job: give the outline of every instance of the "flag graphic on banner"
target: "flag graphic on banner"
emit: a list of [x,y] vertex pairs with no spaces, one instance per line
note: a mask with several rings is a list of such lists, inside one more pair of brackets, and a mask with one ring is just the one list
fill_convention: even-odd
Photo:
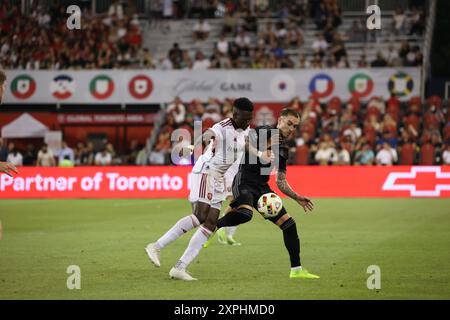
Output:
[[404,97],[410,95],[413,90],[414,86],[414,82],[411,76],[407,74],[402,72],[399,72],[390,77],[388,84],[388,89],[391,93],[392,94],[399,97]]
[[153,90],[153,83],[150,78],[144,75],[139,75],[132,78],[129,83],[129,91],[131,96],[137,99],[144,99],[148,97],[149,97]]
[[35,80],[31,77],[27,75],[20,75],[13,79],[13,80],[11,84],[11,91],[14,96],[19,99],[27,99],[33,95],[36,89],[36,84]]
[[108,76],[106,75],[100,75],[96,77],[90,82],[90,91],[92,95],[93,96],[97,99],[106,99],[110,97],[114,91],[114,83],[112,79]]
[[75,91],[76,88],[75,83],[71,77],[67,75],[58,75],[60,76],[56,76],[50,84],[50,91],[55,98],[63,100],[71,97]]
[[313,97],[321,99],[321,98],[325,98],[331,95],[334,89],[334,81],[329,75],[322,73],[313,77],[310,82],[309,87],[310,92]]
[[374,83],[371,77],[370,78],[367,74],[361,73],[356,73],[350,80],[348,84],[348,86],[350,93],[354,96],[359,98],[363,98],[369,96],[372,92],[374,87]]
[[292,99],[295,95],[296,83],[295,79],[291,76],[286,74],[276,74],[272,79],[270,83],[270,91],[272,96],[278,99],[284,100],[288,100]]

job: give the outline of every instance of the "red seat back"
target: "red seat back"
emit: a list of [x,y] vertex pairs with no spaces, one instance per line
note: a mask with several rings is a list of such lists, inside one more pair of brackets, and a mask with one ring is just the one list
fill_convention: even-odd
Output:
[[420,164],[423,165],[433,165],[434,163],[434,147],[432,144],[426,143],[428,144],[424,144],[421,148],[421,159]]
[[403,165],[413,165],[414,163],[414,155],[415,149],[413,144],[407,143],[401,147],[401,155],[400,164]]
[[308,165],[309,151],[309,147],[306,145],[302,145],[304,146],[298,146],[296,149],[296,164],[299,165]]

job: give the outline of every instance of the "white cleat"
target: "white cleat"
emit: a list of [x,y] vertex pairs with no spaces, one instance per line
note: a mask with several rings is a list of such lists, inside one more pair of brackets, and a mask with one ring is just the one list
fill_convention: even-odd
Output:
[[160,250],[159,250],[155,247],[155,243],[151,243],[145,247],[145,250],[148,256],[151,261],[156,267],[160,267]]
[[169,272],[170,278],[175,279],[187,281],[191,281],[198,280],[190,275],[186,270],[184,270],[173,267]]

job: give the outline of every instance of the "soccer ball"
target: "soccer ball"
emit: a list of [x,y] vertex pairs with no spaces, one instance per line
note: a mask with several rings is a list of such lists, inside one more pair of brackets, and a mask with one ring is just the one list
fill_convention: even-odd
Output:
[[259,199],[257,203],[257,209],[265,218],[269,218],[274,217],[279,214],[283,206],[281,198],[276,194],[274,193],[267,193],[262,195]]

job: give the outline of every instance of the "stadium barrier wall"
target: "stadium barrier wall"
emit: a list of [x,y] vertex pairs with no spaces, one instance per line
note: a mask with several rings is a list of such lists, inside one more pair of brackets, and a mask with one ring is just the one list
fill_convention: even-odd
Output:
[[[184,198],[188,196],[190,187],[189,182],[190,167],[163,166],[159,167],[133,167],[87,167],[65,168],[20,167],[20,174],[12,178],[4,174],[0,175],[0,199],[31,198]],[[450,197],[450,167],[429,166],[355,167],[290,166],[287,177],[290,185],[300,193],[313,198],[322,197],[339,197],[348,198],[371,197],[398,197],[402,198],[417,197],[425,197],[446,198]],[[274,190],[278,192],[273,174],[270,181]]]
[[387,99],[394,93],[402,101],[421,94],[420,68],[416,67],[401,68],[348,69],[342,70],[331,69],[273,70],[206,70],[202,71],[182,70],[169,71],[141,70],[119,71],[115,70],[63,71],[36,71],[10,70],[6,72],[10,83],[6,89],[5,103],[16,104],[44,103],[61,104],[154,104],[165,103],[178,96],[185,102],[196,98],[206,102],[210,96],[223,100],[228,97],[245,96],[255,102],[277,102],[285,103],[297,95],[305,99],[310,96],[314,96],[323,102],[337,96],[344,100],[353,95],[365,101],[374,96],[381,96]]

